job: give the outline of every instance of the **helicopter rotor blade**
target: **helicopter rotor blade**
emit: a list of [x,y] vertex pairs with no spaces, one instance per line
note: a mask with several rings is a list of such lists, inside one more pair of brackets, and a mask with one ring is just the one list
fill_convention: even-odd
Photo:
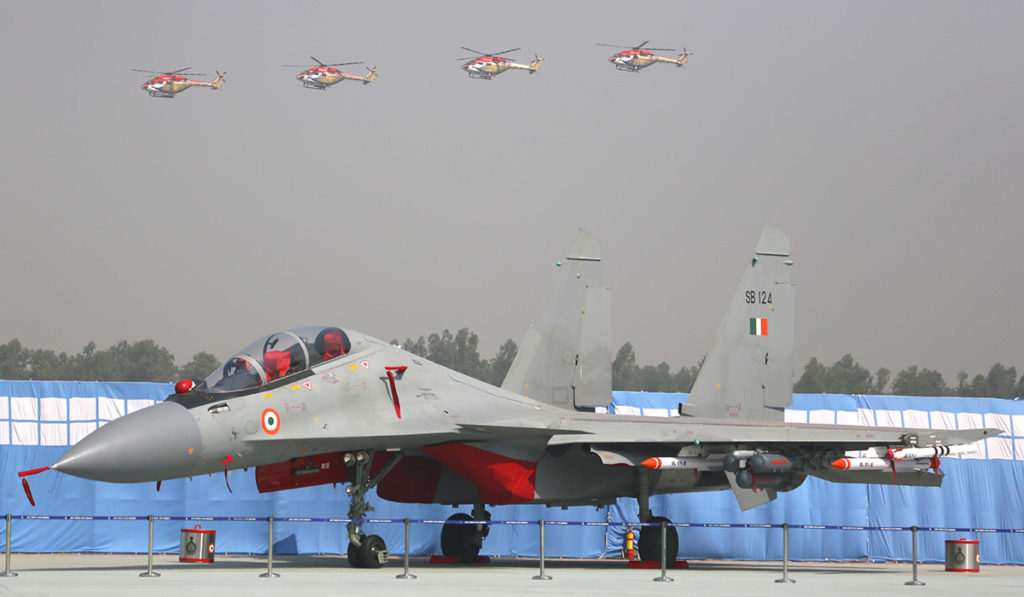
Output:
[[518,47],[516,48],[510,49],[490,54],[490,55],[495,56],[512,52],[522,49]]
[[677,50],[676,49],[670,48],[644,48],[645,50],[652,51],[669,51],[673,52]]
[[192,67],[186,67],[173,71],[164,73],[170,75],[183,73],[183,71],[186,71]]
[[324,63],[315,57],[311,56],[310,58],[319,65],[322,66],[326,66]]
[[358,64],[362,64],[365,62],[361,61],[356,61],[352,62],[348,62],[338,63],[326,64],[323,66],[342,66]]
[[640,49],[644,47],[648,42],[649,44],[649,40],[647,40],[642,43],[638,45],[633,47],[633,49]]
[[631,49],[635,49],[632,47],[628,46],[624,46],[612,44],[600,43],[595,44],[598,46],[612,47],[614,48]]
[[471,52],[482,55],[487,55],[486,53],[482,52],[463,46],[460,48],[465,50]]

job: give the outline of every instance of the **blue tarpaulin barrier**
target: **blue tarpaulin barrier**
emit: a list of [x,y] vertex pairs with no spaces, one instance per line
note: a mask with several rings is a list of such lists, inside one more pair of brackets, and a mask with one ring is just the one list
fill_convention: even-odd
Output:
[[[676,523],[695,523],[680,529],[680,557],[694,559],[779,560],[782,554],[781,523],[790,523],[790,558],[797,560],[910,560],[910,532],[883,529],[915,526],[956,531],[928,530],[918,537],[921,561],[943,561],[945,539],[979,539],[984,564],[1024,564],[1024,532],[997,532],[1024,528],[1024,402],[998,399],[825,395],[796,395],[786,414],[787,421],[944,428],[997,427],[1007,432],[981,443],[979,455],[941,460],[946,476],[942,489],[834,484],[810,478],[800,487],[763,507],[741,513],[730,491],[652,497],[652,509]],[[275,516],[275,552],[283,554],[346,553],[344,520],[349,502],[342,488],[328,485],[264,494],[256,490],[253,471],[232,471],[230,494],[221,475],[165,481],[158,493],[155,484],[103,484],[49,472],[30,478],[37,508],[28,505],[16,472],[51,464],[71,445],[100,424],[161,400],[174,391],[170,384],[0,381],[0,512],[17,516],[12,525],[13,552],[98,552],[137,553],[146,551],[146,515],[174,518],[156,521],[155,550],[172,553],[178,549],[180,528],[199,526],[218,530],[217,550],[223,553],[264,553],[267,548],[266,516]],[[620,499],[614,506],[561,509],[534,505],[490,507],[494,522],[547,520],[546,555],[550,557],[602,557],[621,553],[625,524],[638,519],[635,499]],[[539,550],[537,524],[494,524],[481,552],[488,555],[537,557]],[[609,413],[671,416],[687,395],[616,391]],[[371,491],[372,519],[443,521],[455,511],[447,506],[397,504],[381,500]],[[438,524],[415,523],[411,529],[411,554],[440,553]],[[370,521],[365,532],[382,536],[395,554],[403,552],[402,524]],[[141,517],[136,520],[74,520],[67,517]],[[24,519],[34,515],[56,515],[58,520]]]

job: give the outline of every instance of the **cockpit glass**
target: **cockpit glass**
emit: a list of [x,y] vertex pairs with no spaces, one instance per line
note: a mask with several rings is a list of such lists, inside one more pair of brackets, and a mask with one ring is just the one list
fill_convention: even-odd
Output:
[[294,329],[265,336],[241,350],[208,376],[197,388],[210,392],[225,392],[255,388],[283,377],[306,370],[311,366],[348,353],[351,349],[349,338],[344,331],[336,327],[311,326]]

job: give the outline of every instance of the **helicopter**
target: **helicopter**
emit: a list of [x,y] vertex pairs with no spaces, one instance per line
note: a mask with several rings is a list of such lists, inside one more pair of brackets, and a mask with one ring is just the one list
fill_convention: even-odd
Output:
[[461,47],[462,49],[480,55],[475,57],[461,58],[457,60],[468,60],[461,68],[466,71],[470,78],[483,79],[489,79],[510,69],[518,69],[527,70],[532,75],[538,70],[543,59],[535,54],[535,59],[527,65],[514,62],[507,58],[501,57],[501,54],[505,54],[519,50],[521,48],[516,48],[494,53],[485,53],[466,47]]
[[675,52],[675,49],[665,48],[645,48],[649,40],[631,47],[600,43],[596,45],[625,49],[610,57],[609,61],[613,63],[618,70],[637,72],[657,62],[663,62],[676,65],[678,67],[684,66],[692,52],[688,52],[685,47],[682,54],[675,58],[655,55],[651,51],[668,51]]
[[190,67],[186,67],[173,71],[166,72],[135,69],[130,69],[135,72],[151,73],[160,75],[147,81],[141,85],[142,89],[148,92],[151,97],[172,98],[177,94],[191,87],[209,87],[214,90],[219,89],[223,83],[227,72],[217,72],[217,79],[211,82],[188,79],[187,76],[205,76],[201,73],[190,73],[186,72]]
[[[377,77],[377,66],[367,67],[368,74],[364,76],[354,75],[343,72],[334,67],[358,64],[363,62],[350,62],[327,64],[312,56],[310,58],[317,63],[295,76],[305,88],[323,90],[344,80],[353,80],[360,81],[365,85],[370,83]],[[309,65],[283,65],[287,67],[306,67]]]

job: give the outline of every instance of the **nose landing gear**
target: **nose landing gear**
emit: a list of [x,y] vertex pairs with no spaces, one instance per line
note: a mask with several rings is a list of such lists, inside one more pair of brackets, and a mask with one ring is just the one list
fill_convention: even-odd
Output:
[[365,494],[379,483],[394,467],[402,457],[400,453],[393,456],[374,478],[370,479],[370,469],[374,455],[364,452],[344,454],[344,462],[349,468],[351,483],[345,490],[351,498],[348,518],[354,520],[346,526],[350,543],[347,552],[350,566],[357,568],[379,568],[386,564],[389,555],[386,544],[380,536],[374,535],[366,536],[362,531],[362,522],[355,522],[362,520],[368,512],[374,509],[364,499]]

